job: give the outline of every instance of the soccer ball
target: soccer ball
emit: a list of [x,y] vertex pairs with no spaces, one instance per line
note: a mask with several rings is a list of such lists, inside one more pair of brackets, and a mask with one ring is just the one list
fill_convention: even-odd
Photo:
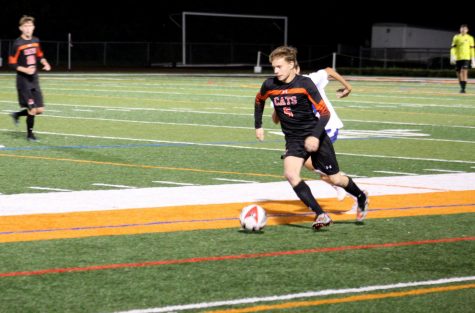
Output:
[[258,231],[264,228],[266,224],[267,220],[267,216],[265,211],[260,205],[253,204],[243,208],[240,215],[240,222],[243,229],[251,231]]

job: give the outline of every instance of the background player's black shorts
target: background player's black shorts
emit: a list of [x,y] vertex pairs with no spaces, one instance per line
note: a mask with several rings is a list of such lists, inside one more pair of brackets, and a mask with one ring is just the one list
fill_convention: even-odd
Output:
[[334,149],[330,139],[326,133],[323,133],[320,139],[320,143],[319,148],[315,153],[310,153],[306,151],[304,145],[305,139],[297,138],[289,138],[286,143],[286,150],[284,158],[288,156],[293,156],[302,158],[306,160],[310,157],[313,165],[315,169],[327,175],[331,175],[339,173],[339,168]]
[[18,97],[20,106],[23,107],[30,109],[36,108],[44,106],[42,94],[41,90],[38,88],[31,89],[27,88],[22,88],[24,89],[18,89]]
[[457,61],[456,62],[456,70],[457,72],[461,70],[462,69],[469,69],[470,67],[470,60],[459,60]]

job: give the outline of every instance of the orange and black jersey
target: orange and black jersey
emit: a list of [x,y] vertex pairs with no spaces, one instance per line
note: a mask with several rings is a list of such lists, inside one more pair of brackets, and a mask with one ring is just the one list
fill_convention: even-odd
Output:
[[261,90],[257,94],[255,102],[255,128],[261,128],[265,100],[270,97],[280,121],[282,129],[286,137],[305,138],[311,135],[320,138],[330,117],[330,113],[315,85],[310,78],[303,76],[298,75],[289,83],[284,83],[275,78],[268,78],[262,85]]
[[[29,40],[24,39],[20,37],[15,40],[9,56],[9,63],[10,67],[16,70],[18,66],[26,67],[37,66],[37,63],[42,59],[44,55],[42,50],[40,46],[40,42],[37,37],[33,37]],[[29,84],[36,84],[38,80],[37,78],[38,74],[29,75],[21,72],[17,72],[17,83],[19,88]]]

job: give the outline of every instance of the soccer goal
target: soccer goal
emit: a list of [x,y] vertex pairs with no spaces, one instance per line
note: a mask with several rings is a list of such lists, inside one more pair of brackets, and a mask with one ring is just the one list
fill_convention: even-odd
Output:
[[194,12],[182,12],[182,65],[191,66],[254,66],[257,51],[270,51],[277,46],[287,44],[288,34],[288,18],[284,16],[252,15]]

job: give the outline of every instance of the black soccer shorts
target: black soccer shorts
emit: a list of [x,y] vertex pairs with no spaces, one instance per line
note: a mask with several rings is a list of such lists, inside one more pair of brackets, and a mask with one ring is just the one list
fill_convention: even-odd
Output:
[[18,89],[18,93],[19,105],[22,107],[30,109],[36,108],[44,106],[42,94],[40,89],[35,89],[37,88],[32,89],[26,88],[24,89]]
[[332,142],[326,133],[322,133],[322,136],[320,136],[320,144],[318,149],[316,152],[310,153],[306,151],[304,146],[305,140],[304,138],[289,138],[286,143],[286,151],[283,157],[292,156],[302,158],[306,160],[311,156],[312,163],[315,169],[327,175],[333,175],[339,173],[339,168]]

